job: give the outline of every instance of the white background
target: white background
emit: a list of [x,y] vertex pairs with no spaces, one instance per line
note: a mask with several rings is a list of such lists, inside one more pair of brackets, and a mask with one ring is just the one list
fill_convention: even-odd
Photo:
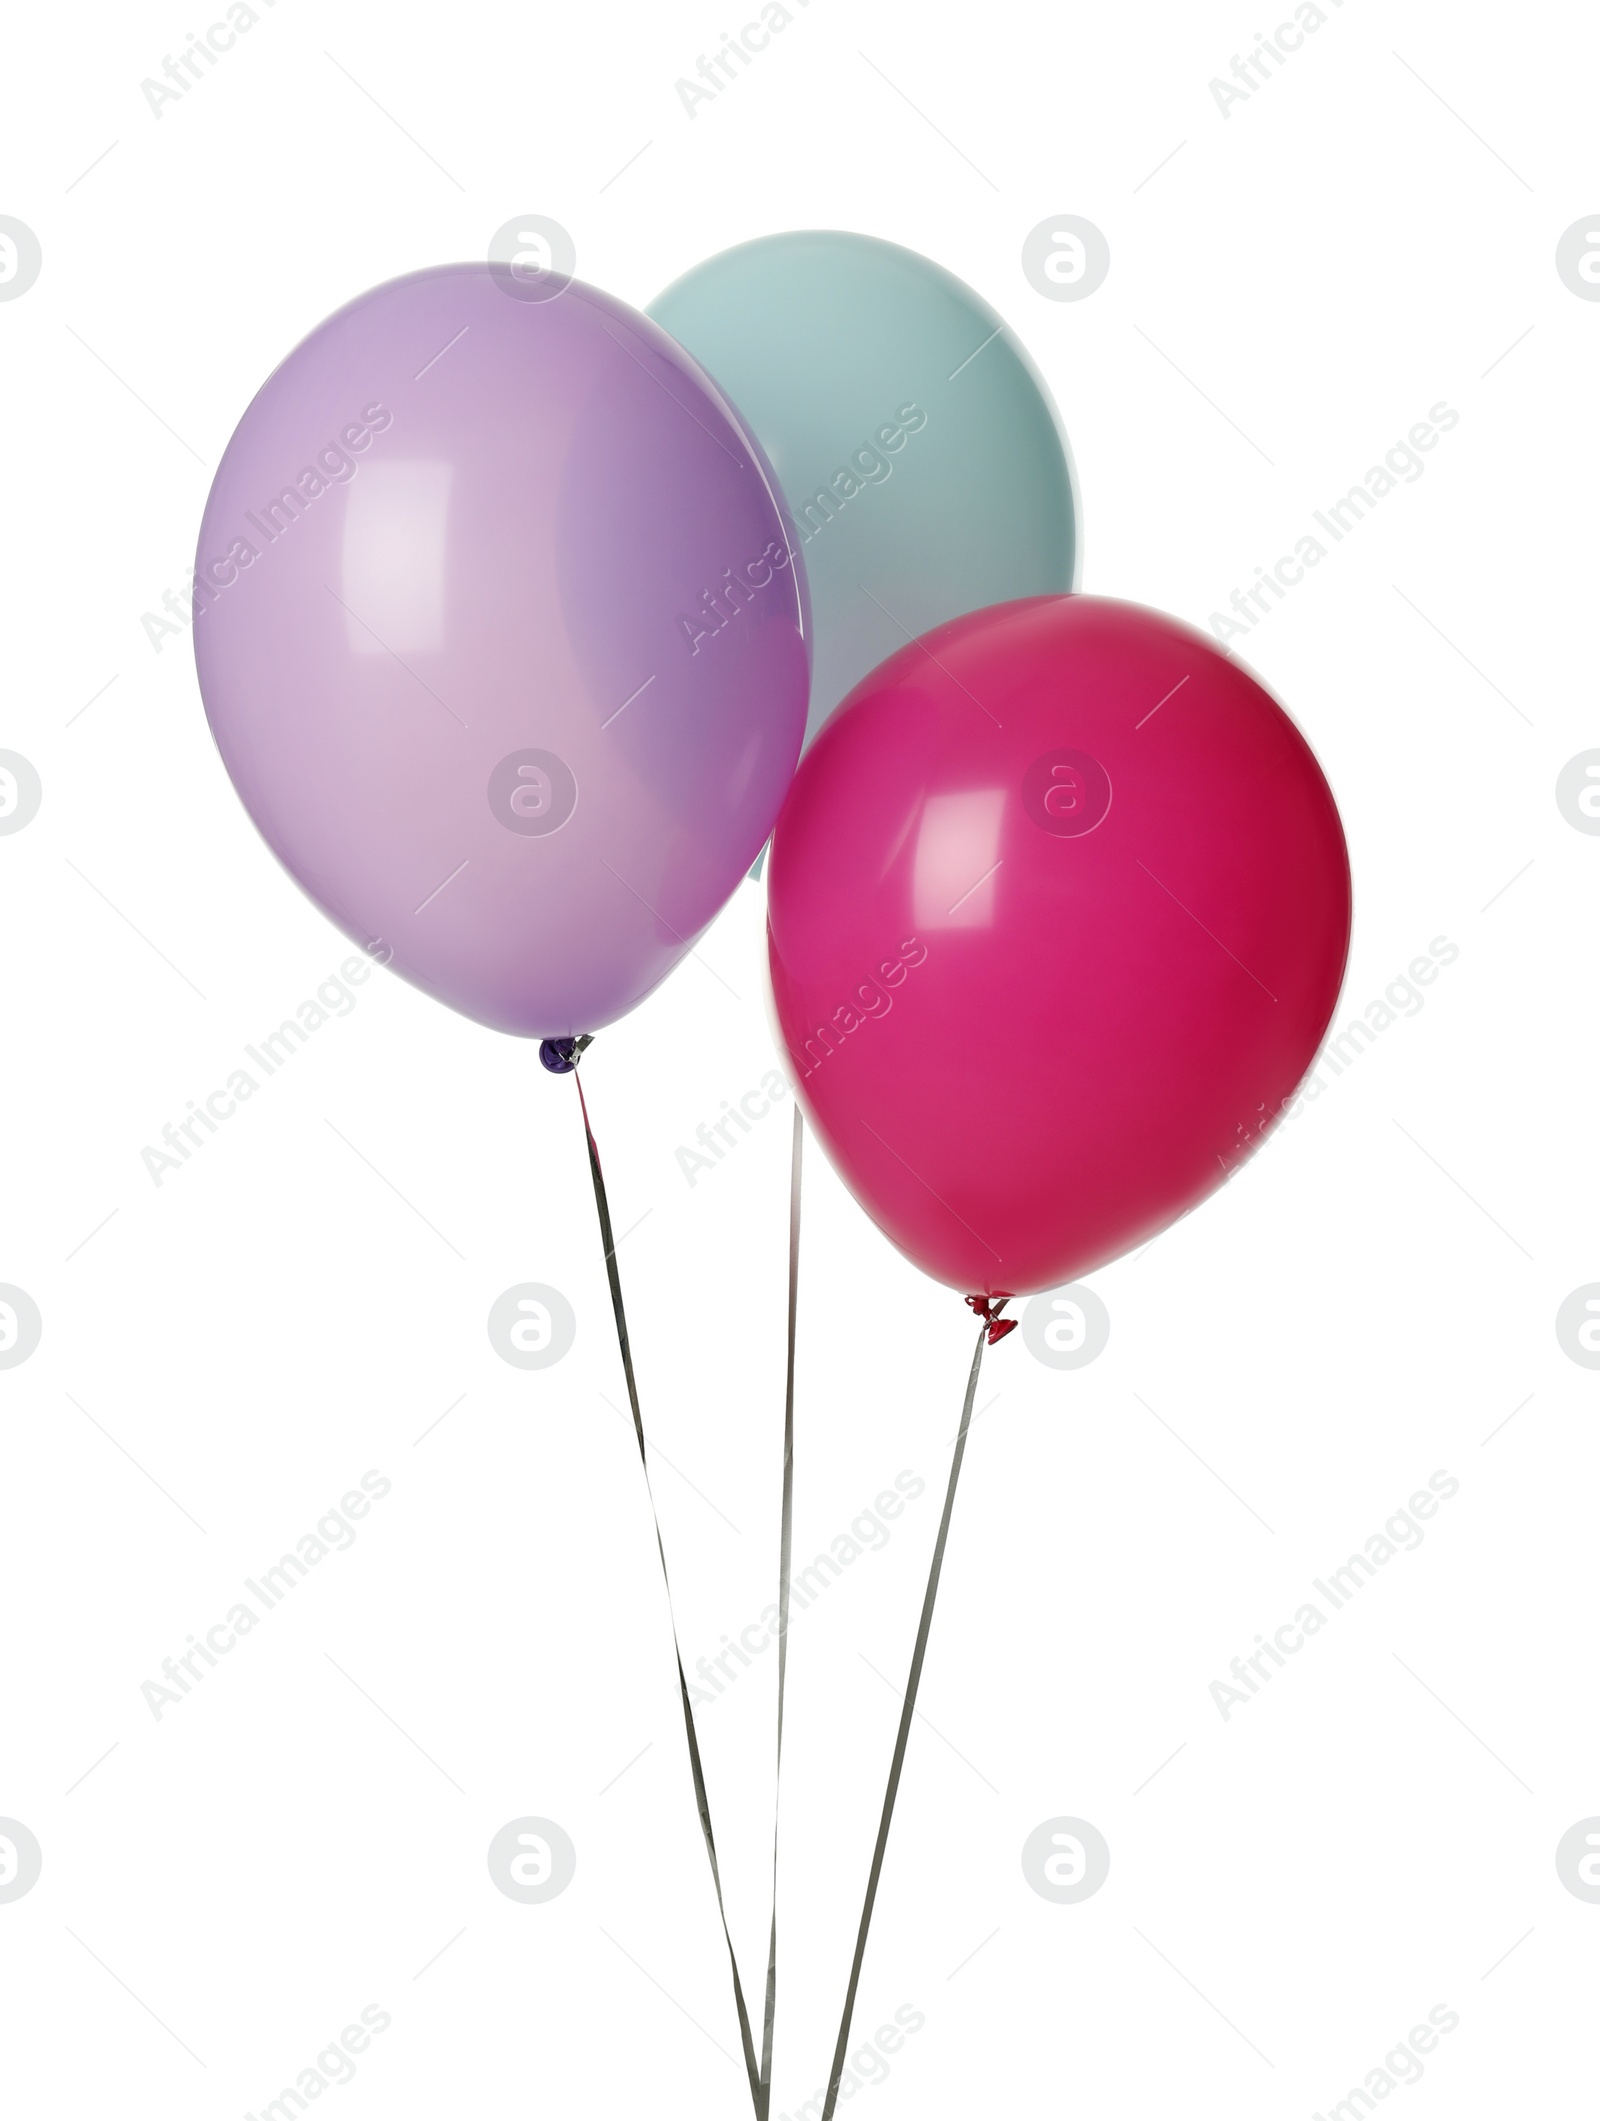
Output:
[[[159,120],[139,89],[206,13],[91,2],[8,31],[0,204],[40,235],[44,273],[0,318],[6,744],[41,774],[41,813],[0,847],[7,1018],[1,1275],[39,1303],[43,1342],[0,1380],[0,1809],[39,1837],[41,1882],[0,1910],[0,2082],[28,2116],[258,2114],[369,2003],[393,2018],[332,2102],[350,2113],[738,2116],[748,2101],[684,1754],[658,1570],[623,1401],[571,1084],[384,974],[159,1190],[139,1154],[349,954],[248,828],[205,729],[186,638],[153,654],[140,618],[185,577],[211,469],[255,385],[316,320],[368,284],[485,246],[512,215],[545,212],[574,233],[580,275],[641,306],[694,260],[766,230],[839,225],[909,243],[965,277],[1018,329],[1062,407],[1085,503],[1084,584],[1204,622],[1442,399],[1459,427],[1239,648],[1310,734],[1344,810],[1358,892],[1345,1021],[1440,935],[1459,959],[1221,1194],[1144,1253],[1098,1275],[1111,1344],[1086,1370],[1046,1369],[1016,1335],[990,1355],[857,2020],[863,2039],[908,2004],[926,2019],[864,2098],[868,2113],[1325,2114],[1439,2003],[1460,2016],[1399,2103],[1450,2117],[1588,2110],[1600,1914],[1557,1879],[1558,1836],[1600,1809],[1596,1379],[1557,1346],[1557,1305],[1600,1273],[1593,1112],[1596,862],[1553,799],[1559,768],[1600,739],[1593,675],[1596,306],[1557,279],[1556,239],[1599,204],[1592,103],[1600,34],[1588,10],[1347,1],[1259,93],[1222,116],[1207,85],[1277,17],[1225,4],[953,11],[815,0],[722,97],[689,119],[673,86],[739,17],[694,6],[278,5]],[[686,1655],[717,1649],[774,1595],[789,1105],[691,1190],[673,1152],[774,1064],[761,998],[762,892],[746,883],[693,959],[584,1065],[608,1170]],[[796,1555],[821,1549],[904,1468],[929,1489],[792,1632],[777,2116],[823,2083],[970,1344],[968,1313],[892,1253],[813,1152],[807,1168]],[[703,1714],[738,1941],[753,1991],[765,1956],[772,1653]],[[158,1722],[139,1690],[372,1467],[393,1491],[290,1599]],[[1207,1689],[1440,1468],[1460,1493],[1290,1665],[1225,1722]],[[1051,1905],[1022,1876],[1024,1837],[1058,1813],[1092,1820],[1112,1847],[1109,1883],[1081,1906]],[[531,1376],[490,1349],[489,1303],[530,1278],[563,1289],[579,1316],[574,1352]],[[494,1890],[488,1839],[523,1813],[560,1821],[579,1851],[571,1889],[531,1908]],[[1106,231],[1111,277],[1083,303],[1045,301],[1019,268],[1026,233],[1067,211]]]

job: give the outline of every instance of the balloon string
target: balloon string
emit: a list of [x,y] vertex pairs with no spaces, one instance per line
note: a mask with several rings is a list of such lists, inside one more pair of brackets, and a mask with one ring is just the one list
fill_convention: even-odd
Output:
[[728,1951],[745,2064],[757,2121],[767,2121],[766,2101],[769,2095],[758,2071],[749,2018],[727,1917],[697,1732],[682,1659],[660,1522],[652,1485],[605,1184],[580,1077],[575,1064],[571,1068],[578,1091],[616,1329],[634,1427],[655,1530],[666,1594],[695,1799],[716,1894],[718,1910]]
[[778,1842],[792,1547],[795,1366],[800,1245],[802,1161],[804,1126],[798,1102],[793,1113],[789,1234],[788,1314],[785,1416],[780,1543],[776,1766],[774,1808],[772,1911],[766,1983],[758,2121],[766,2121],[770,2110],[777,1960]]
[[984,1349],[998,1315],[998,1306],[986,1311],[973,1356],[941,1521],[936,1539],[870,1871],[840,2027],[821,2121],[832,2121],[840,2091],[858,1986],[920,1681]]

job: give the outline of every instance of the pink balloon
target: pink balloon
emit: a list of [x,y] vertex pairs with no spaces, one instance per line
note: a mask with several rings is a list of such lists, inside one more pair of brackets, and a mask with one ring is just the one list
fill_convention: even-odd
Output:
[[1124,603],[1074,596],[1029,599],[965,615],[901,650],[860,683],[805,756],[778,820],[769,875],[769,958],[778,1019],[805,1112],[846,1182],[889,1239],[934,1278],[989,1298],[1059,1287],[1150,1237],[1215,1190],[1273,1127],[1313,1059],[1336,1004],[1348,950],[1352,896],[1346,847],[1334,800],[1310,747],[1270,694],[1212,643],[1170,618]]

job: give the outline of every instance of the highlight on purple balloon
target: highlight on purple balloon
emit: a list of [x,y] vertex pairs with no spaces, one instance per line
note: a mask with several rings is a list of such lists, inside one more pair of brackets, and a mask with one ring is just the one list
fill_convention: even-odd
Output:
[[289,873],[346,933],[409,980],[471,1018],[509,1033],[552,1039],[593,1031],[629,1011],[668,974],[733,892],[769,833],[800,753],[810,681],[809,611],[802,563],[785,535],[779,489],[756,441],[704,371],[654,324],[606,294],[572,280],[552,300],[526,301],[495,265],[459,264],[421,271],[364,293],[317,328],[275,369],[246,410],[217,470],[199,534],[194,642],[202,698],[225,765],[249,814]]

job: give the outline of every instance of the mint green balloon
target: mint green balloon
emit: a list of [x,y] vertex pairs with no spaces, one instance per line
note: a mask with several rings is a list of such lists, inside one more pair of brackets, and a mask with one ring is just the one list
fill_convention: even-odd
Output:
[[[755,432],[779,480],[809,581],[814,633],[808,743],[850,688],[885,657],[938,624],[984,606],[1073,588],[1079,539],[1071,464],[1064,433],[1046,387],[1013,334],[973,290],[929,259],[890,243],[850,232],[812,231],[766,236],[722,253],[692,269],[649,304],[648,313],[706,369]],[[706,626],[734,622],[714,583]]]

